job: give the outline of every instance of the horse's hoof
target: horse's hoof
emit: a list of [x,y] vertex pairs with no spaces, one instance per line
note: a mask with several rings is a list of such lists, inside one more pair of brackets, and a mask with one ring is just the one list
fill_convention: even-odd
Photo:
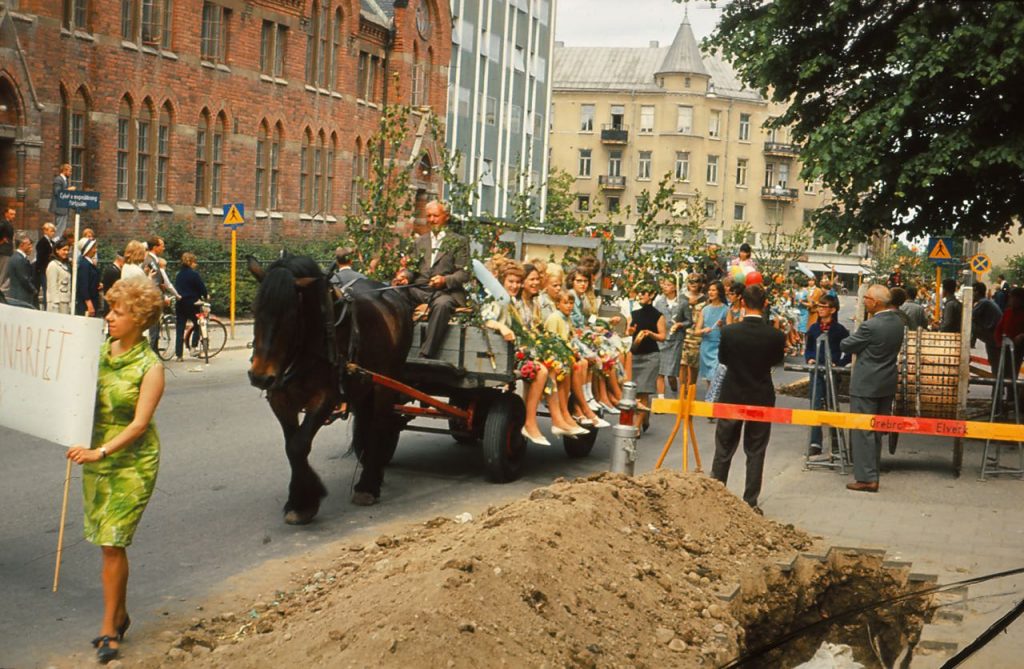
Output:
[[286,524],[293,525],[305,525],[310,523],[316,515],[316,510],[303,512],[296,511],[292,510],[285,513],[284,520]]
[[352,503],[361,506],[370,506],[374,505],[379,501],[378,497],[370,493],[364,492],[355,492],[352,497]]

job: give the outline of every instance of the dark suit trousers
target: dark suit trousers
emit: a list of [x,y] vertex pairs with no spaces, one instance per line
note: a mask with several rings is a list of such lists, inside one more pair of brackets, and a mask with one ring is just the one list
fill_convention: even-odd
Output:
[[427,303],[429,307],[429,314],[426,335],[420,350],[420,356],[427,358],[435,358],[448,330],[450,318],[459,304],[452,295],[443,291],[417,287],[408,288],[410,298],[413,304]]
[[[882,444],[882,433],[862,430],[851,430],[851,445],[855,480],[859,482],[876,483],[879,479],[879,466]],[[876,397],[850,396],[850,412],[860,414],[891,415],[894,396]]]
[[732,459],[738,447],[742,431],[744,451],[746,458],[746,476],[743,500],[751,506],[757,506],[758,499],[762,484],[763,469],[766,450],[770,437],[771,423],[723,419],[719,419],[715,435],[715,452],[712,469],[712,477],[726,484]]

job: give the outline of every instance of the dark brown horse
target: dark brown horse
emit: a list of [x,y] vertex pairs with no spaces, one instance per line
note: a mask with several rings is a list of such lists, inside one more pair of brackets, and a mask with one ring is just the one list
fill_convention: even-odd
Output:
[[385,376],[399,377],[413,337],[410,305],[402,293],[363,278],[348,286],[343,300],[335,305],[325,277],[313,259],[302,256],[285,256],[265,269],[251,256],[248,267],[260,283],[256,298],[253,352],[249,375],[252,385],[267,391],[268,401],[283,430],[291,477],[284,521],[290,524],[306,524],[314,517],[327,490],[307,460],[314,437],[341,402],[347,402],[354,424],[352,446],[363,467],[351,501],[366,506],[378,501],[384,468],[393,454],[402,427],[393,412],[396,394],[346,370],[348,361]]

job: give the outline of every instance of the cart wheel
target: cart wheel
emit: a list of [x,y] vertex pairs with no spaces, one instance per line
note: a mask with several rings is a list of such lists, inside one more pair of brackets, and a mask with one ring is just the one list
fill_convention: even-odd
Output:
[[489,477],[492,481],[502,483],[515,480],[520,474],[526,450],[526,445],[521,433],[525,418],[525,407],[521,397],[511,393],[503,393],[490,404],[484,421],[483,438],[482,442],[484,455]]
[[573,458],[581,458],[589,455],[596,441],[599,432],[596,428],[587,426],[588,433],[586,435],[570,436],[563,437],[563,447],[568,457]]
[[[466,426],[461,420],[453,418],[448,419],[449,430],[453,438],[457,443],[465,445],[472,445],[478,442],[479,435],[478,430],[473,426]],[[461,409],[468,409],[471,403],[470,399],[464,396],[452,396],[449,401],[451,405]],[[477,412],[483,404],[478,402]]]

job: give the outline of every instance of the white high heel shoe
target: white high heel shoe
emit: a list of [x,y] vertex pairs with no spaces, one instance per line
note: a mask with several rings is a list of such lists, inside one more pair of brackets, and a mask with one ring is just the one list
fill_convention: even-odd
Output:
[[610,427],[612,424],[599,417],[592,423],[594,427],[598,429]]
[[534,444],[542,446],[551,446],[550,441],[543,435],[536,437],[529,434],[525,427],[521,429],[522,436]]
[[601,408],[603,409],[605,413],[612,415],[619,415],[620,411],[617,408],[607,404],[600,403]]

